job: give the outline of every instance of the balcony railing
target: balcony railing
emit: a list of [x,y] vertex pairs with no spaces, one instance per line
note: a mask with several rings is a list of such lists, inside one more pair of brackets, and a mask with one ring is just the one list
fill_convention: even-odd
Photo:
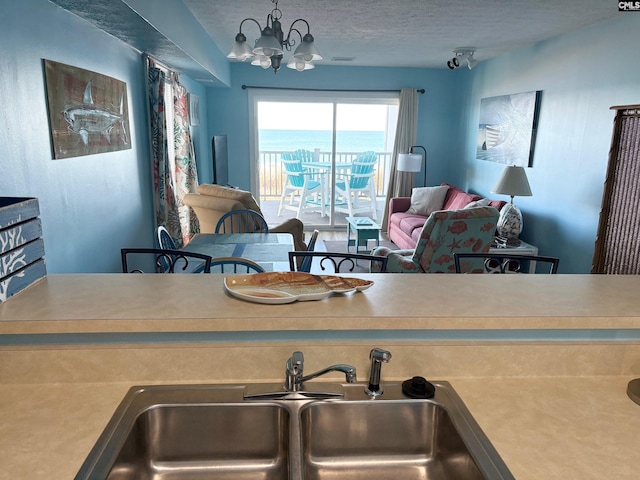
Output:
[[[261,200],[272,200],[279,199],[282,193],[284,185],[286,181],[286,174],[281,161],[281,154],[291,152],[277,151],[259,151],[259,170],[260,196]],[[388,182],[388,174],[392,152],[379,152],[377,155],[375,174],[374,178],[377,196],[385,196]],[[352,161],[360,152],[336,152],[336,163],[347,163]],[[331,152],[324,152],[316,149],[315,153],[316,161],[325,162],[331,162]]]

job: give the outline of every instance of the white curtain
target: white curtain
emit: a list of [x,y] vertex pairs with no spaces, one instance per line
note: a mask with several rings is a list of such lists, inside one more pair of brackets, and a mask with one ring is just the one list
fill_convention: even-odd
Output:
[[415,145],[417,132],[418,106],[418,93],[416,88],[402,88],[400,95],[399,112],[394,145],[394,149],[391,161],[389,182],[383,217],[382,228],[383,231],[388,231],[388,211],[390,199],[394,197],[410,196],[413,185],[414,173],[397,171],[397,158],[400,153],[408,153],[411,146]]

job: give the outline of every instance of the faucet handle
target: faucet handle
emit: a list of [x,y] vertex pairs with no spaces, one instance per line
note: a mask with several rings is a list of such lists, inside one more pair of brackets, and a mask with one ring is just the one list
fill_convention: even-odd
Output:
[[304,354],[300,351],[295,351],[292,355],[287,361],[287,371],[293,374],[302,375],[303,370],[304,366]]
[[295,351],[286,363],[285,388],[288,391],[297,391],[299,387],[298,383],[300,378],[302,378],[304,366],[304,358],[303,353],[299,351]]

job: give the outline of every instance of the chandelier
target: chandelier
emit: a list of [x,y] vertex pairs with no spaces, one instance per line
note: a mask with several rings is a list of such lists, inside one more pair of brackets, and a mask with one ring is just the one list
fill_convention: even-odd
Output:
[[[227,58],[236,59],[243,62],[252,57],[251,64],[260,66],[265,69],[272,68],[276,74],[279,69],[284,55],[284,50],[290,51],[297,44],[295,33],[300,37],[300,43],[287,63],[287,67],[301,71],[315,68],[314,61],[323,59],[314,43],[314,38],[311,34],[309,23],[301,18],[295,20],[291,25],[285,39],[280,20],[282,13],[278,6],[278,0],[271,0],[275,7],[267,16],[266,25],[263,30],[258,21],[252,18],[246,18],[240,23],[239,32],[235,37],[235,41]],[[248,21],[253,21],[261,31],[261,37],[257,39],[253,48],[248,45],[246,36],[242,32],[242,25]],[[303,35],[295,26],[298,22],[306,24],[307,33]]]

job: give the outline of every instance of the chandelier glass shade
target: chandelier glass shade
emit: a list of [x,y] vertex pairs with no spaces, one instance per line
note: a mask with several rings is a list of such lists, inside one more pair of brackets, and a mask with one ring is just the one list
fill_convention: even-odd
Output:
[[[276,7],[267,16],[266,26],[262,28],[259,22],[252,18],[245,18],[240,24],[239,33],[235,36],[235,41],[227,57],[243,62],[251,58],[251,65],[256,65],[266,69],[270,67],[277,73],[281,65],[285,51],[291,51],[297,45],[296,49],[287,63],[287,67],[300,71],[316,68],[314,62],[323,59],[314,42],[314,38],[311,34],[309,23],[301,18],[295,20],[291,25],[285,38],[280,19],[283,13],[278,9],[278,0],[272,0]],[[248,43],[246,37],[242,32],[243,24],[248,21],[256,23],[261,32],[252,49]],[[294,26],[298,25],[306,25],[307,31],[304,35]]]

